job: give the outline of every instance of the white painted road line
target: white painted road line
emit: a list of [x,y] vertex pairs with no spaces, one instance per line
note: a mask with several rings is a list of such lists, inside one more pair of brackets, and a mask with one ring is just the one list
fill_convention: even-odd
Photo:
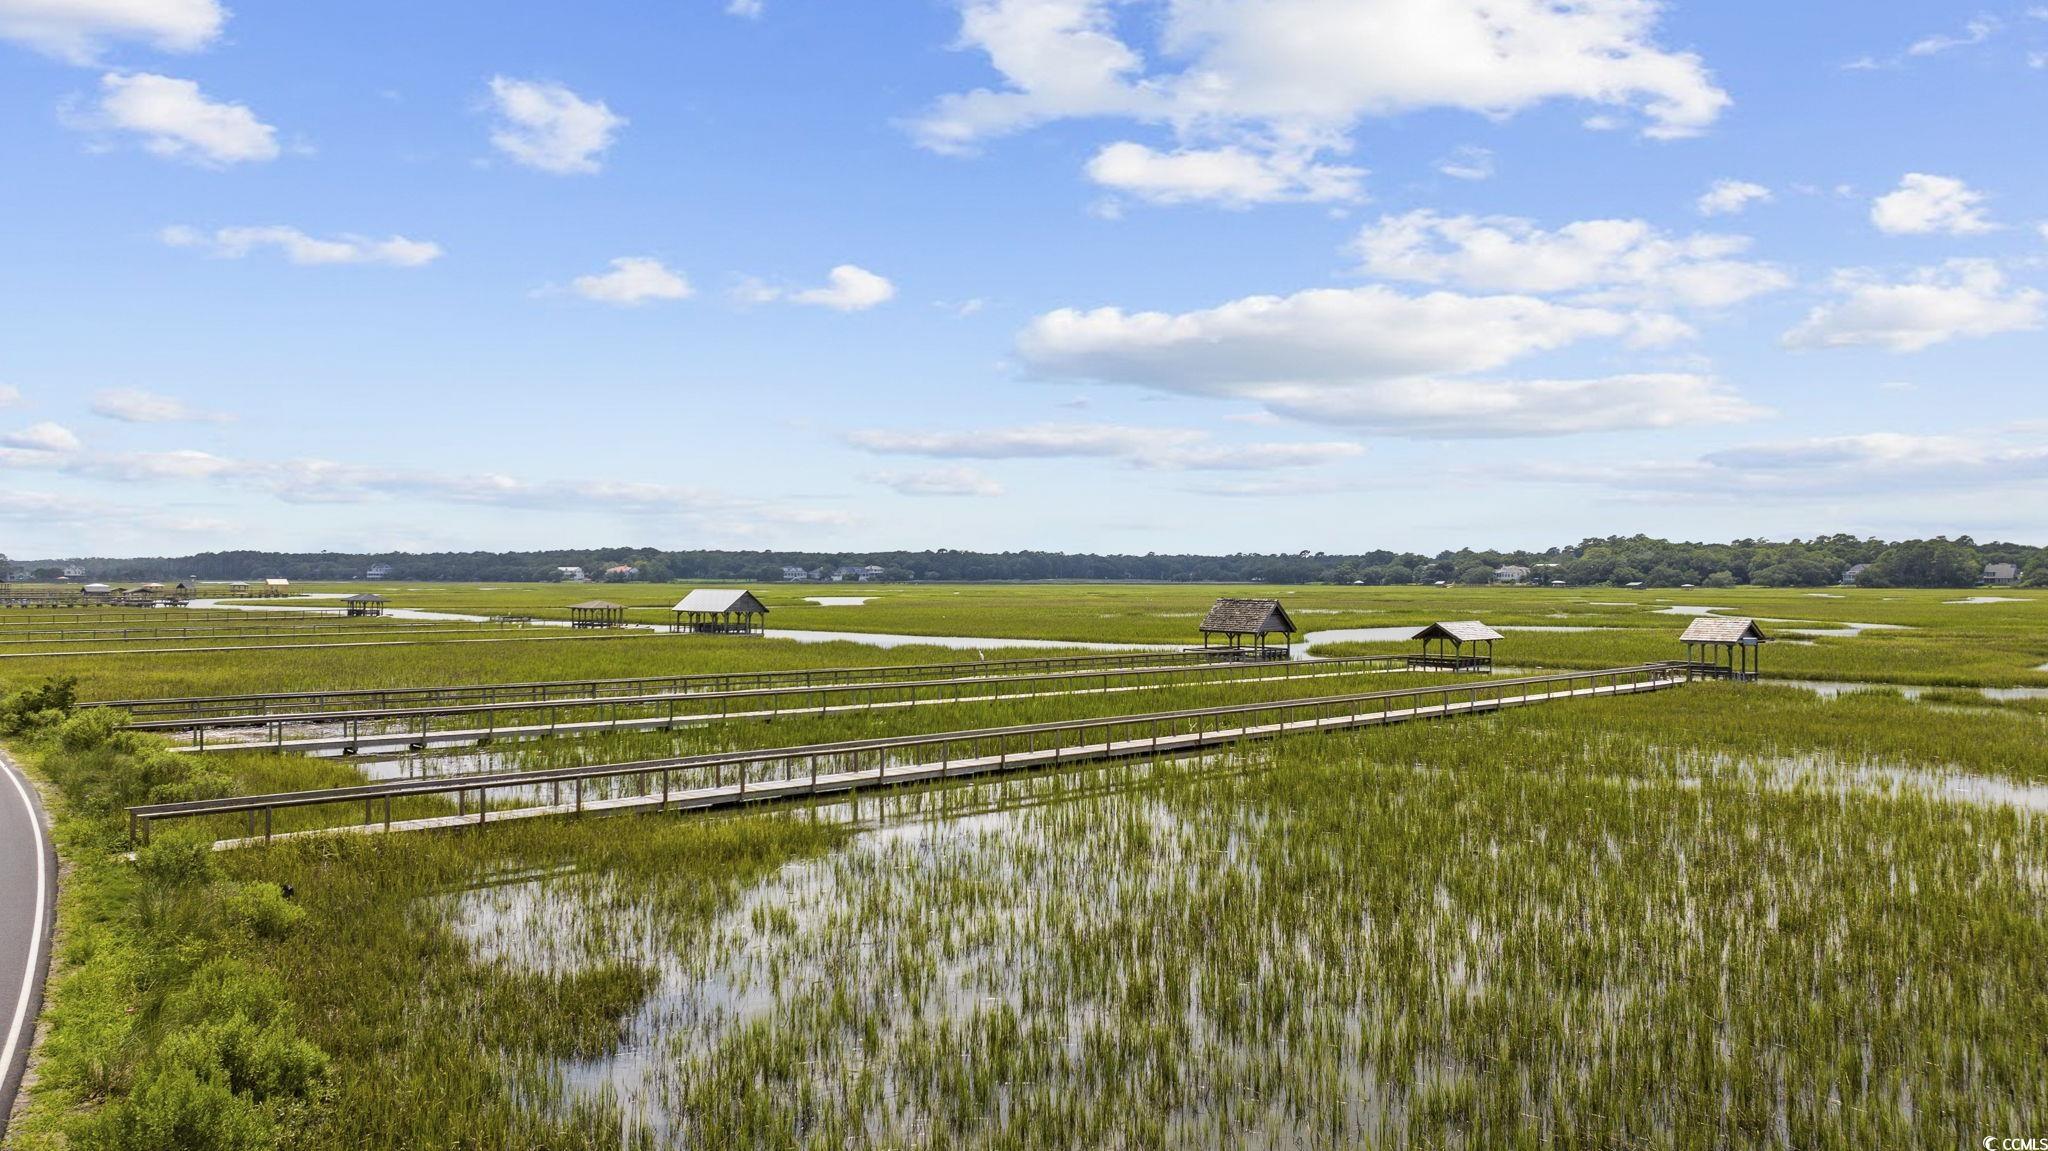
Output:
[[[0,1133],[4,1133],[34,1032],[48,930],[50,873],[48,842],[27,780],[12,763],[0,754],[0,773],[6,774],[13,800],[0,800],[0,870],[0,938],[0,994],[13,990],[11,1012],[0,1054]],[[8,983],[18,977],[18,989],[8,988]],[[14,961],[19,948],[19,965]]]

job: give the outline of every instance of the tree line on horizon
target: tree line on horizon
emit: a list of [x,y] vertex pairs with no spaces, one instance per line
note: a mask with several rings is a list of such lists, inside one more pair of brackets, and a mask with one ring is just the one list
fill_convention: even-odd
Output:
[[493,552],[382,553],[223,551],[176,557],[106,558],[1,562],[9,574],[42,580],[62,577],[67,568],[104,582],[283,578],[311,581],[362,580],[375,567],[388,567],[390,579],[427,581],[544,582],[566,579],[563,569],[579,569],[595,580],[783,582],[790,568],[829,576],[843,568],[880,568],[870,576],[883,582],[1106,581],[1402,585],[1495,582],[1500,567],[1530,568],[1529,582],[1590,586],[1818,587],[1839,584],[1854,565],[1868,565],[1855,580],[1861,586],[1957,588],[1980,584],[1987,564],[2012,563],[2031,586],[2048,586],[2048,547],[1944,537],[1896,541],[1840,535],[1785,541],[1681,542],[1640,536],[1594,538],[1542,551],[1462,548],[1429,555],[1398,551],[1130,555],[1029,551],[990,553],[949,549],[866,552],[671,550],[632,547]]

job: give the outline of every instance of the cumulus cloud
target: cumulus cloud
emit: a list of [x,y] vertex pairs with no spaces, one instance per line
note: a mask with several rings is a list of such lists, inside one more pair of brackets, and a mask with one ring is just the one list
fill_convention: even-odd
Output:
[[554,174],[586,174],[601,171],[603,154],[628,121],[610,110],[602,101],[586,100],[561,84],[522,80],[497,75],[488,82],[498,121],[490,137],[494,146],[520,164]]
[[82,446],[77,436],[67,428],[54,422],[43,421],[16,432],[0,435],[0,444],[7,448],[39,453],[69,453],[78,451]]
[[991,497],[1003,494],[1004,488],[993,479],[972,468],[955,467],[915,471],[882,471],[868,474],[864,478],[873,483],[888,487],[903,495],[919,497]]
[[1869,346],[1900,353],[1921,351],[1944,341],[2039,329],[2048,313],[2048,295],[2034,289],[2010,286],[2003,272],[1990,260],[1956,260],[1916,270],[1903,282],[1890,282],[1868,270],[1837,271],[1832,282],[1835,298],[1812,309],[1804,321],[1782,337],[1787,347],[1806,349]]
[[952,459],[1036,459],[1087,458],[1122,461],[1136,467],[1166,470],[1221,471],[1252,471],[1316,466],[1355,457],[1364,449],[1349,442],[1228,444],[1214,442],[1206,432],[1182,428],[1158,428],[1103,424],[1043,424],[1030,426],[946,431],[856,430],[845,437],[849,444],[876,454]]
[[1790,277],[1772,265],[1733,258],[1749,249],[1748,237],[1705,234],[1671,238],[1642,220],[1593,220],[1570,223],[1553,232],[1540,229],[1531,220],[1509,217],[1442,216],[1422,209],[1399,216],[1387,216],[1361,230],[1353,245],[1367,273],[1384,278],[1507,292],[1578,294],[1590,302],[1670,304],[1717,309],[1790,285]]
[[[1316,154],[1342,150],[1359,120],[1430,108],[1454,108],[1497,118],[1551,100],[1575,100],[1636,117],[1649,137],[1670,138],[1695,134],[1712,124],[1729,101],[1696,55],[1666,50],[1654,41],[1660,5],[1651,0],[1512,0],[1267,0],[1261,3],[1183,0],[962,0],[959,48],[982,52],[1002,79],[999,85],[946,95],[911,125],[920,144],[942,152],[968,152],[991,138],[1064,119],[1113,117],[1167,128],[1177,149],[1116,157],[1173,186],[1270,187],[1274,174],[1257,172],[1228,149],[1286,157],[1328,188],[1356,181],[1338,169],[1317,172]],[[1157,28],[1152,59],[1123,38],[1121,28]]]
[[825,307],[844,312],[863,311],[887,302],[896,296],[896,287],[887,278],[852,264],[842,264],[830,269],[826,285],[810,288],[785,288],[749,279],[734,292],[738,298],[748,303],[767,303],[781,301]]
[[96,415],[129,423],[224,422],[233,418],[227,414],[197,409],[179,399],[130,388],[105,391],[94,396],[89,409]]
[[1721,178],[1696,200],[1696,209],[1701,215],[1710,216],[1739,214],[1752,205],[1770,201],[1774,195],[1768,187],[1752,182]]
[[764,13],[764,0],[728,0],[725,11],[730,15],[746,18],[760,18]]
[[101,98],[94,113],[73,118],[74,125],[91,131],[131,133],[140,137],[142,148],[156,155],[211,166],[268,161],[280,155],[274,127],[262,122],[247,106],[208,99],[195,82],[149,73],[108,73],[101,78]]
[[653,300],[672,300],[688,298],[694,291],[683,275],[669,269],[658,259],[651,257],[617,257],[609,262],[610,272],[578,276],[572,283],[573,290],[584,298],[611,304],[634,306]]
[[1878,229],[1889,234],[1915,234],[1944,233],[1954,235],[1979,234],[1996,230],[1985,214],[1983,194],[1971,189],[1960,179],[1920,173],[1907,173],[1895,191],[1876,198],[1869,217]]
[[159,238],[170,246],[206,248],[213,255],[225,258],[240,258],[259,248],[273,248],[295,265],[357,264],[402,267],[421,267],[439,258],[444,250],[436,243],[396,236],[380,239],[351,234],[318,239],[294,227],[279,225],[225,227],[209,233],[187,226],[178,225],[165,228]]
[[1711,378],[1685,373],[1640,373],[1588,379],[1476,379],[1528,356],[1595,339],[1658,342],[1685,334],[1666,318],[1555,303],[1526,295],[1470,296],[1444,291],[1411,297],[1381,286],[1303,291],[1287,297],[1257,296],[1183,314],[1064,309],[1040,315],[1017,338],[1021,360],[1041,375],[1130,384],[1169,393],[1253,401],[1279,416],[1385,433],[1435,437],[1537,435],[1720,422],[1751,418],[1760,412]]
[[162,51],[187,52],[200,50],[217,39],[228,13],[216,0],[0,0],[0,37],[75,64],[92,64],[109,45],[118,42],[134,42]]
[[1163,152],[1129,141],[1110,144],[1099,151],[1087,166],[1088,177],[1101,186],[1158,204],[1208,202],[1239,209],[1263,203],[1348,201],[1360,198],[1364,169],[1315,163],[1305,154],[1261,153],[1234,146],[1207,149],[1185,148]]

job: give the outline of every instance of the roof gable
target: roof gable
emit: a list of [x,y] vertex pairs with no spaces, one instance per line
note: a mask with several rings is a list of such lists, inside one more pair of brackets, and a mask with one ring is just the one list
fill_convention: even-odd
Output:
[[751,592],[743,589],[694,589],[677,602],[671,610],[679,612],[704,612],[708,613],[749,612],[765,614],[768,610]]
[[1242,634],[1256,634],[1293,633],[1297,628],[1277,599],[1262,599],[1220,598],[1209,610],[1199,627],[1201,631]]
[[1751,645],[1770,641],[1753,619],[1738,617],[1702,616],[1693,620],[1681,637],[1682,643],[1727,644],[1742,644]]
[[1434,622],[1418,632],[1414,638],[1418,640],[1441,639],[1459,643],[1503,640],[1503,635],[1479,621]]

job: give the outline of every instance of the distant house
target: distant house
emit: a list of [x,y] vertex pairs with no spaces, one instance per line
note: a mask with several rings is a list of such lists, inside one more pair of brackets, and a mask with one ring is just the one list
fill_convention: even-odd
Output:
[[290,583],[289,579],[283,578],[267,578],[263,582],[267,590],[274,592],[285,591],[289,589]]
[[881,579],[886,569],[876,565],[843,565],[835,570],[830,577],[832,582],[870,582]]
[[1872,565],[1868,563],[1859,563],[1851,566],[1845,570],[1840,581],[1841,586],[1856,586],[1864,574]]
[[112,595],[114,589],[105,583],[89,583],[80,588],[81,595],[88,599],[105,599]]
[[74,565],[64,565],[61,571],[61,579],[83,579],[87,573],[84,568]]
[[607,567],[604,572],[604,577],[609,580],[629,580],[635,578],[639,575],[639,569],[633,565],[621,564]]
[[781,569],[781,579],[785,582],[804,582],[812,578],[810,573],[800,566],[785,565]]
[[1527,582],[1532,574],[1532,569],[1528,567],[1519,565],[1504,565],[1495,569],[1493,575],[1493,582],[1497,584],[1507,584],[1518,585]]
[[2010,563],[1991,563],[1984,566],[1981,582],[1989,586],[2013,586],[2019,582],[2020,572],[2017,565]]
[[391,577],[393,570],[392,565],[380,563],[369,568],[365,577],[372,580],[383,580]]
[[565,582],[572,582],[576,583],[589,582],[589,578],[580,566],[559,566],[555,569],[558,580]]

